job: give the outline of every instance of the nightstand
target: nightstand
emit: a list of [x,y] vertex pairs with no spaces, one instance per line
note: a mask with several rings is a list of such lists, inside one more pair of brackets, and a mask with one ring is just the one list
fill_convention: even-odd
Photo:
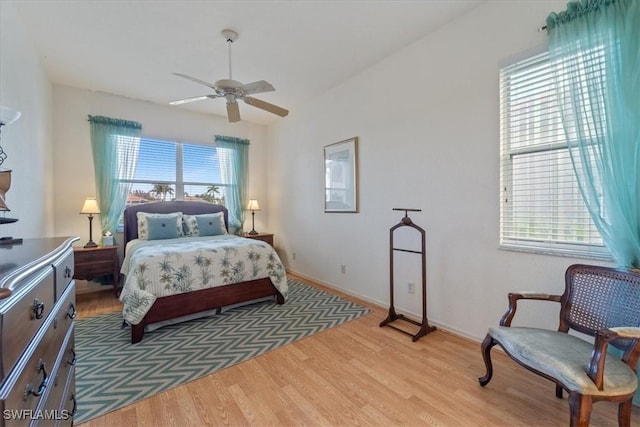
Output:
[[113,275],[113,287],[116,297],[118,296],[119,280],[120,271],[118,249],[117,245],[111,246],[101,246],[89,248],[77,247],[74,248],[74,278],[81,280],[91,280],[96,277],[104,275]]
[[273,247],[274,239],[274,234],[272,233],[260,233],[252,235],[248,234],[249,233],[244,233],[244,237],[252,239],[264,241]]

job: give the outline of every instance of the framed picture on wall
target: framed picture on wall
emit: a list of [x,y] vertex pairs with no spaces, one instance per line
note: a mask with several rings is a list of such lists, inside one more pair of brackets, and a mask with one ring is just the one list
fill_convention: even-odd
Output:
[[354,137],[324,147],[324,184],[325,202],[324,204],[325,212],[333,212],[358,213],[358,138]]

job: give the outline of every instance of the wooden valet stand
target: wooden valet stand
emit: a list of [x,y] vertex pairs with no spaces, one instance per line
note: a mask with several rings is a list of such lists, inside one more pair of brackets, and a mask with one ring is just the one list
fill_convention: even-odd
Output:
[[[420,209],[393,208],[394,211],[404,211],[405,215],[399,223],[390,228],[390,304],[388,317],[380,323],[380,327],[387,326],[412,337],[413,343],[425,335],[436,330],[435,326],[429,326],[427,316],[426,281],[426,231],[414,223],[408,216],[408,212],[420,212]],[[422,321],[418,322],[403,315],[396,313],[394,305],[394,251],[407,252],[421,255],[422,261]],[[421,251],[397,248],[394,247],[394,232],[398,229],[406,226],[416,229],[421,235]],[[416,334],[412,334],[391,324],[391,323],[397,320],[402,320],[421,327]]]

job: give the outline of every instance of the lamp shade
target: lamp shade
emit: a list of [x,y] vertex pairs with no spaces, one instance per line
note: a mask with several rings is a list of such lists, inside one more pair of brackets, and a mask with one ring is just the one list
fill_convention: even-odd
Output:
[[21,116],[20,112],[8,107],[4,106],[0,106],[0,126],[8,125],[16,121]]
[[247,210],[254,211],[259,211],[260,209],[258,201],[255,199],[250,199],[247,206]]
[[85,201],[80,212],[82,214],[100,214],[100,209],[98,205],[97,201],[95,197],[88,197]]

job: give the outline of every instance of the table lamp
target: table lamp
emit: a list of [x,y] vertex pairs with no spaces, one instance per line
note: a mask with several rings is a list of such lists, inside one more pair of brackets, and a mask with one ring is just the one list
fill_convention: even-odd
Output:
[[92,239],[92,228],[93,214],[101,214],[96,198],[94,197],[88,197],[85,201],[79,214],[88,214],[89,224],[89,230],[90,236],[89,241],[85,244],[84,248],[98,247],[97,245]]
[[259,211],[260,209],[258,201],[255,199],[250,199],[247,206],[247,210],[250,210],[252,214],[252,230],[247,234],[252,235],[257,235],[258,233],[255,229],[255,211]]
[[[9,190],[11,186],[11,178],[12,170],[0,169],[0,211],[2,215],[0,218],[0,224],[5,224],[17,222],[18,218],[9,218],[5,216],[10,210],[6,203],[6,194]],[[0,132],[2,127],[11,124],[20,118],[21,114],[20,112],[8,107],[0,105]],[[22,243],[22,238],[15,238],[6,236],[4,237],[0,237],[0,245],[10,245]],[[0,165],[2,165],[6,159],[7,155],[0,144]]]

